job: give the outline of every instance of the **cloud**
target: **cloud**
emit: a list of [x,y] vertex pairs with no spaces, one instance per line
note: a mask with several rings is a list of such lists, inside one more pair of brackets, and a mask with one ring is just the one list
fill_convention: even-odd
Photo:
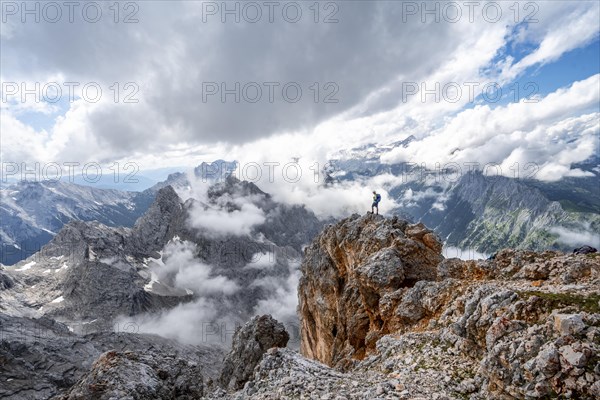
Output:
[[249,236],[255,227],[265,222],[266,216],[264,212],[259,206],[263,198],[258,195],[249,195],[242,193],[223,193],[217,197],[209,198],[208,191],[214,182],[197,177],[192,170],[186,173],[190,186],[185,188],[178,188],[178,195],[184,199],[192,198],[196,201],[190,206],[188,222],[192,227],[198,229],[208,236],[223,237],[228,235],[241,236]]
[[144,314],[133,317],[121,317],[117,319],[118,325],[135,326],[137,332],[153,334],[177,340],[182,343],[195,345],[204,344],[214,344],[226,346],[231,337],[224,337],[220,334],[221,326],[228,326],[229,330],[234,329],[236,323],[219,317],[217,313],[217,308],[213,302],[205,298],[201,298],[193,302],[182,303],[169,310],[152,314]]
[[237,283],[223,276],[215,274],[212,267],[195,258],[196,245],[186,241],[173,240],[164,247],[161,259],[150,264],[152,279],[146,290],[154,291],[154,285],[159,285],[162,291],[176,295],[172,288],[181,289],[180,294],[195,294],[194,301],[179,304],[173,308],[152,314],[143,314],[132,317],[123,316],[117,319],[121,324],[134,324],[140,333],[150,333],[178,340],[183,343],[194,344],[201,344],[212,343],[226,346],[232,335],[223,338],[220,334],[232,329],[240,322],[233,314],[227,315],[219,312],[221,306],[227,303],[228,297],[238,292],[240,288]]
[[[148,2],[139,4],[137,24],[113,23],[114,11],[102,3],[104,18],[94,25],[77,18],[73,24],[64,19],[57,23],[20,23],[19,14],[9,20],[3,33],[3,81],[28,82],[55,80],[100,84],[104,94],[98,103],[88,103],[79,97],[69,104],[66,112],[36,105],[40,112],[52,112],[46,129],[20,136],[22,129],[14,124],[3,124],[4,137],[16,137],[15,144],[2,149],[8,160],[69,161],[96,161],[135,160],[144,168],[169,165],[197,165],[199,155],[209,160],[236,152],[231,144],[254,143],[257,150],[279,150],[283,161],[294,150],[306,157],[338,149],[341,142],[348,146],[367,141],[381,142],[409,132],[423,138],[467,104],[466,97],[457,102],[422,102],[417,95],[402,103],[406,82],[425,82],[430,88],[433,83],[497,81],[506,84],[531,68],[559,59],[564,53],[587,44],[597,36],[598,4],[591,2],[559,2],[539,4],[536,23],[516,24],[511,10],[503,6],[502,19],[494,24],[477,17],[474,23],[463,17],[459,22],[422,23],[420,14],[406,21],[402,2],[346,2],[338,4],[337,23],[314,23],[312,11],[302,4],[305,18],[294,25],[279,17],[275,22],[221,22],[219,14],[203,22],[203,2],[177,2],[166,4]],[[271,82],[297,82],[303,89],[303,98],[297,103],[264,100],[257,103],[229,101],[203,101],[202,90],[207,82],[227,83],[230,88],[237,82]],[[506,47],[525,42],[534,49],[519,60],[508,54]],[[3,113],[29,126],[31,122],[12,105],[3,105]],[[336,83],[338,103],[324,103],[325,83]],[[136,84],[136,103],[123,103],[124,85],[129,82]],[[28,146],[44,137],[44,146]],[[115,81],[120,90],[115,102]]]
[[254,254],[251,260],[244,268],[247,269],[269,269],[273,268],[276,264],[277,260],[276,261],[276,256],[274,252],[260,252]]
[[[537,48],[517,62],[505,64],[502,73],[504,79],[508,81],[515,78],[527,68],[537,65],[543,65],[559,59],[562,55],[571,50],[585,45],[598,38],[598,22],[600,18],[600,8],[592,5],[583,3],[575,5],[561,2],[537,7],[539,12],[538,19],[546,22],[541,24],[530,24],[527,29],[521,29],[521,41],[528,41],[539,42]],[[591,30],[590,27],[597,27]]]
[[[3,81],[42,80],[48,74],[60,75],[67,81],[98,83],[103,89],[102,101],[95,104],[85,103],[86,113],[80,116],[70,115],[66,119],[82,117],[90,143],[98,143],[116,158],[138,153],[157,152],[167,143],[207,144],[248,142],[261,137],[309,128],[357,104],[374,88],[381,87],[401,73],[411,75],[435,68],[460,43],[461,38],[449,34],[452,24],[437,24],[426,28],[417,19],[400,24],[402,7],[356,2],[343,4],[338,23],[315,23],[307,6],[302,5],[304,16],[298,23],[289,23],[280,17],[273,23],[221,22],[219,15],[203,23],[203,2],[177,2],[166,4],[148,2],[139,4],[139,22],[134,24],[114,23],[111,18],[104,18],[97,23],[75,22],[12,24],[11,34],[3,38],[3,53],[7,62],[3,66]],[[259,102],[236,101],[235,95],[227,95],[225,103],[219,94],[203,100],[203,89],[212,81],[229,89],[255,82],[264,94]],[[132,81],[139,89],[136,96],[137,103],[123,104],[124,84]],[[301,88],[302,96],[298,102],[285,100],[283,87],[290,83]],[[415,41],[433,50],[426,59],[416,50]],[[275,101],[269,101],[267,82],[276,82]],[[114,101],[115,90],[110,88],[116,81],[122,86],[118,102]],[[337,90],[337,102],[325,102],[325,96],[334,92],[328,87]],[[81,158],[94,156],[90,146],[82,149]],[[113,15],[107,4],[103,6],[104,15]],[[396,40],[409,34],[414,38],[410,41]],[[62,135],[64,127],[57,125],[55,134]],[[54,157],[69,149],[61,149]]]
[[[300,260],[289,262],[289,275],[285,278],[279,278],[271,281],[272,285],[272,289],[267,297],[259,300],[254,310],[254,314],[258,315],[265,314],[269,314],[282,323],[290,335],[290,341],[288,346],[295,348],[299,347],[300,342],[299,325],[299,318],[297,313],[298,301],[298,295],[297,290],[301,275],[300,268]],[[257,282],[263,286],[265,282]]]
[[579,247],[584,245],[588,245],[598,249],[600,248],[600,235],[596,232],[591,231],[588,226],[583,226],[577,230],[573,230],[563,227],[552,227],[549,232],[558,235],[558,241],[574,248]]
[[[251,296],[243,290],[259,287],[263,289],[253,310],[253,315],[269,313],[284,324],[292,336],[291,346],[298,346],[297,288],[300,275],[298,259],[275,259],[274,253],[256,253],[252,262],[243,268],[254,268],[272,275],[259,274],[257,278],[242,285],[223,276],[215,274],[213,268],[194,257],[196,249],[193,243],[174,240],[167,244],[162,252],[162,259],[150,263],[152,282],[146,287],[159,284],[164,292],[170,287],[186,290],[192,289],[195,297],[193,301],[179,304],[171,309],[129,317],[123,316],[116,319],[119,325],[135,326],[138,332],[155,334],[189,344],[212,344],[229,348],[236,327],[245,322],[235,306],[240,300],[239,296]],[[281,274],[280,270],[275,270],[275,262],[288,267],[288,274]]]
[[152,270],[157,280],[168,284],[177,288],[188,289],[192,289],[195,294],[202,296],[216,294],[231,295],[240,289],[236,283],[223,276],[213,274],[212,267],[195,259],[194,254],[196,250],[196,245],[187,241],[181,242],[177,240],[168,243],[163,250],[162,260],[163,264]]
[[[600,83],[600,75],[595,75],[585,80],[576,82],[567,88],[562,88],[533,103],[523,101],[493,108],[485,105],[462,111],[448,121],[439,129],[421,140],[415,141],[405,148],[399,147],[390,151],[381,158],[385,162],[423,162],[431,166],[436,162],[442,164],[457,163],[463,167],[469,163],[478,163],[481,170],[487,163],[499,165],[500,169],[492,168],[490,174],[500,170],[502,175],[513,177],[533,177],[544,180],[555,180],[571,175],[571,164],[585,160],[594,154],[600,128],[598,112],[585,113],[596,108],[600,98],[597,88]],[[526,165],[535,162],[536,168]]]
[[239,199],[235,199],[235,203],[240,207],[238,210],[229,211],[224,208],[216,208],[199,204],[194,204],[190,210],[190,217],[189,221],[190,225],[204,232],[221,236],[230,235],[235,235],[240,236],[245,235],[249,235],[254,227],[265,222],[265,214],[260,208],[250,202],[246,203]]

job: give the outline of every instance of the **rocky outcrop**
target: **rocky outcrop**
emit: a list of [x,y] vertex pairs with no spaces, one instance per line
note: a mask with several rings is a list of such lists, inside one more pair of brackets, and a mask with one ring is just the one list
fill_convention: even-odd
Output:
[[[401,385],[389,381],[379,393],[386,396],[394,392],[402,398],[469,397],[473,399],[496,398],[538,398],[559,397],[591,399],[600,396],[600,370],[600,257],[596,254],[565,254],[555,251],[535,252],[506,249],[497,253],[492,260],[439,259],[439,244],[426,228],[393,219],[355,215],[325,230],[306,251],[299,291],[302,335],[301,349],[304,355],[351,373],[355,379],[364,378],[381,383],[381,373],[399,378]],[[254,392],[262,393],[262,387],[253,387]],[[343,392],[352,399],[353,390]]]
[[584,245],[573,250],[573,253],[576,254],[589,254],[596,253],[597,251],[597,249],[588,245]]
[[269,314],[255,317],[243,326],[237,330],[234,336],[231,350],[225,358],[223,364],[223,368],[219,380],[219,384],[224,388],[236,390],[241,389],[247,381],[249,381],[253,374],[255,366],[259,363],[263,355],[270,349],[274,347],[285,347],[289,339],[289,335],[282,324],[275,320]]
[[118,352],[113,350],[103,354],[96,360],[91,369],[78,383],[71,388],[67,394],[56,400],[79,400],[96,399],[100,400],[123,399],[165,399],[169,398],[185,400],[200,399],[203,395],[203,381],[199,366],[182,359],[175,359],[171,357],[150,352],[139,353],[135,352]]
[[132,230],[128,248],[134,253],[139,252],[143,249],[145,253],[154,251],[155,252],[161,250],[166,242],[174,235],[177,228],[182,225],[185,217],[182,208],[181,200],[175,191],[171,186],[166,186],[158,191],[154,202],[145,214],[137,220]]
[[65,181],[48,180],[39,182],[31,181],[22,181],[0,187],[0,249],[0,264],[11,265],[28,257],[39,250],[52,239],[67,222],[76,220],[87,221],[95,220],[110,226],[132,226],[139,217],[145,212],[152,202],[155,194],[96,188]]
[[11,277],[3,273],[2,267],[0,267],[0,290],[3,290],[8,289],[14,286],[14,282],[11,278]]
[[[438,263],[442,260],[441,244],[435,235],[421,224],[412,225],[396,218],[386,219],[381,216],[369,214],[362,216],[356,214],[326,228],[307,248],[302,266],[302,277],[299,287],[299,305],[301,320],[301,350],[304,355],[330,365],[342,364],[350,359],[362,359],[369,352],[374,350],[376,341],[385,334],[398,331],[400,320],[417,317],[397,314],[396,310],[404,292],[409,291],[416,282],[436,279]],[[419,317],[433,310],[419,310]]]
[[[0,387],[0,398],[10,400],[63,398],[76,399],[111,398],[178,398],[173,393],[192,394],[202,393],[202,379],[216,379],[224,353],[213,346],[195,346],[185,345],[153,335],[136,334],[132,326],[114,327],[117,331],[78,335],[70,331],[67,326],[48,318],[37,319],[12,317],[0,313],[0,373],[2,380]],[[194,399],[201,397],[189,395]]]

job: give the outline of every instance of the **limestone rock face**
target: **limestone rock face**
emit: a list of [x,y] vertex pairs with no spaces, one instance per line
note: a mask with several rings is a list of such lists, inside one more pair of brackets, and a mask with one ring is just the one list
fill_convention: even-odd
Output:
[[[301,321],[301,352],[308,358],[322,362],[356,380],[385,381],[370,398],[392,393],[400,398],[469,398],[473,400],[492,398],[571,398],[594,399],[600,396],[600,260],[596,253],[566,254],[556,251],[535,252],[524,250],[503,249],[488,260],[441,259],[438,240],[423,226],[371,215],[363,216],[354,215],[324,230],[306,250],[299,290],[299,309]],[[255,379],[255,386],[243,389],[264,397],[273,392],[300,395],[306,392],[303,384],[295,382],[280,389],[275,381],[265,385],[257,384]],[[344,388],[342,398],[359,398],[367,392],[358,385],[344,383],[348,376],[340,374],[336,384]],[[273,371],[258,371],[262,376],[298,370],[291,360]]]
[[[299,285],[299,306],[301,321],[301,350],[304,355],[332,366],[337,365],[341,366],[350,359],[361,359],[369,352],[375,349],[375,343],[384,334],[397,331],[402,319],[396,315],[396,308],[404,292],[409,290],[418,281],[431,281],[436,279],[438,264],[442,261],[441,244],[435,235],[422,224],[412,225],[396,218],[387,219],[382,216],[370,214],[363,216],[355,214],[334,225],[327,226],[306,250],[302,268],[302,278]],[[421,310],[419,315],[423,316],[427,313]]]
[[285,347],[289,339],[289,335],[282,324],[275,320],[269,314],[255,317],[237,330],[233,338],[232,349],[224,359],[223,367],[219,382],[222,387],[236,390],[241,389],[244,385],[253,375],[254,369],[261,359],[263,355],[270,349],[276,347]]
[[2,267],[0,267],[0,290],[3,290],[8,289],[14,286],[14,283],[12,279],[7,275],[2,272]]

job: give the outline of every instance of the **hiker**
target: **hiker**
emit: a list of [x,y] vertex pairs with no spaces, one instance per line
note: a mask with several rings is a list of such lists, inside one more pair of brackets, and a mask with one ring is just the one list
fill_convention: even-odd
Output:
[[381,195],[379,194],[375,191],[373,191],[373,198],[372,209],[371,213],[374,213],[374,211],[372,210],[376,209],[377,210],[376,214],[378,214],[378,205],[381,200]]

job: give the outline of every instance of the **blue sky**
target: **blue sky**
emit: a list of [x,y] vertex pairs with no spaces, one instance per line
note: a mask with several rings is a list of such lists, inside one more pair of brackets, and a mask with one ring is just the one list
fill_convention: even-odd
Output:
[[584,47],[575,49],[565,54],[557,61],[535,68],[530,68],[525,76],[519,81],[526,82],[533,81],[538,85],[540,90],[539,94],[545,95],[561,87],[567,86],[573,82],[585,79],[600,72],[600,40],[597,38],[596,40]]

